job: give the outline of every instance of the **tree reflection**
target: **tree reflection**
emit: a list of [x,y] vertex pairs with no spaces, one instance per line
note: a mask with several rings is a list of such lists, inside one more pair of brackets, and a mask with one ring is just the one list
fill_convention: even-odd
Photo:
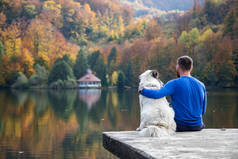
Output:
[[91,121],[97,124],[100,124],[101,120],[102,118],[103,120],[103,116],[106,110],[105,111],[106,107],[106,99],[107,93],[104,89],[101,94],[101,96],[100,100],[99,100],[96,102],[94,107],[92,107],[92,108],[89,112],[89,116],[88,116]]
[[[7,97],[8,100],[8,101],[12,103],[12,105],[16,106],[23,105],[24,105],[24,104],[26,101],[29,93],[25,91],[21,90],[8,90],[6,91],[10,94],[9,97]],[[11,100],[8,99],[9,98],[11,98]]]
[[76,90],[59,90],[61,91],[55,90],[49,90],[48,93],[50,104],[53,109],[56,116],[63,119],[68,120],[68,119],[73,111],[73,105],[76,98],[77,93]]

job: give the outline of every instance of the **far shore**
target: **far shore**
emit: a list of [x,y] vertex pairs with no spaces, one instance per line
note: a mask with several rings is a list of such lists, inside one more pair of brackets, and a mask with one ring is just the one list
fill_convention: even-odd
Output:
[[[0,86],[0,90],[73,90],[88,89],[102,89],[100,90],[109,89],[118,89],[117,86],[110,86],[106,87],[92,88],[88,87],[82,88],[78,87],[72,88],[59,88],[55,89],[57,88],[43,87],[37,87],[21,88],[16,88],[6,87]],[[206,86],[207,91],[216,89],[218,90],[223,89],[238,89],[238,87],[227,87],[211,86]],[[122,89],[126,90],[129,89],[137,89],[137,87],[131,87],[126,86]]]

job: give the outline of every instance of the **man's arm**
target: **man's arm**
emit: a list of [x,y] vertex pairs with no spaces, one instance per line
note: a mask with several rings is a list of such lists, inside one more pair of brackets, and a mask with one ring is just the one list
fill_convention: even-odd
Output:
[[205,87],[204,90],[204,98],[203,102],[202,115],[204,115],[206,111],[207,103],[207,95]]
[[149,97],[147,98],[152,98],[156,99],[171,95],[173,94],[175,89],[174,90],[175,85],[175,81],[173,80],[174,81],[170,81],[164,85],[161,89],[157,90],[155,90],[147,89],[143,88],[140,93],[144,96]]

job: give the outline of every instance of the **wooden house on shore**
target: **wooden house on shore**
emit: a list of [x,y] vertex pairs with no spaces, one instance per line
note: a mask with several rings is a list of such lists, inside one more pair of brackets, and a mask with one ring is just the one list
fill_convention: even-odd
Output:
[[87,74],[82,77],[78,80],[77,79],[78,87],[81,88],[100,88],[101,86],[101,80],[92,73],[92,70],[88,69]]

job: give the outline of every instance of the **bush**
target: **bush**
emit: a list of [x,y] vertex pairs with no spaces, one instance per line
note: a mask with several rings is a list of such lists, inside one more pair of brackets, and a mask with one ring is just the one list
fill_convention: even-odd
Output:
[[64,88],[72,89],[77,87],[77,84],[75,80],[73,79],[70,79],[66,80],[57,80],[57,81],[50,84],[49,87],[49,88],[54,89],[66,89]]
[[8,75],[7,73],[6,80],[6,86],[11,86],[16,82],[19,75],[19,71],[11,71]]
[[56,81],[51,83],[49,87],[53,89],[60,89],[64,88],[64,82],[62,80],[58,80]]
[[36,75],[32,75],[29,79],[29,86],[36,86],[40,84],[41,84],[41,79]]
[[35,68],[36,74],[32,75],[29,79],[29,86],[40,86],[44,83],[46,82],[47,78],[47,74],[46,70],[44,66],[40,66],[39,64],[36,64]]
[[45,68],[45,67],[38,64],[36,64],[35,68],[36,74],[41,81],[42,82],[47,80],[48,74],[47,76],[47,72]]
[[65,81],[64,82],[64,88],[70,88],[70,89],[78,87],[77,86],[77,82],[73,79],[69,79]]
[[22,73],[20,73],[16,81],[11,87],[15,89],[21,89],[28,88],[28,80],[26,76]]

